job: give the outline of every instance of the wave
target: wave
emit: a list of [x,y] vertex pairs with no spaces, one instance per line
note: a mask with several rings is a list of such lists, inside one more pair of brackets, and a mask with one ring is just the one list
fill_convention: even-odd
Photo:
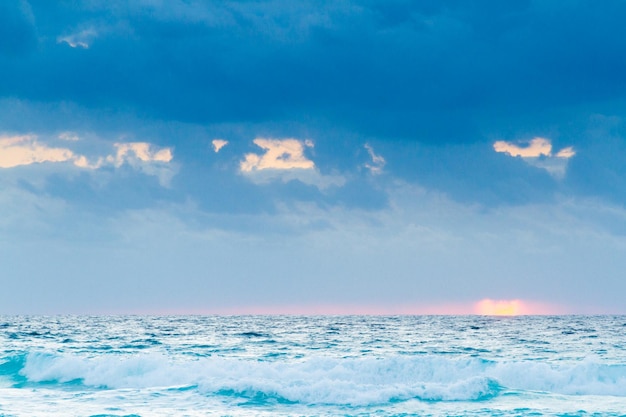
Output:
[[69,354],[32,353],[5,359],[0,365],[0,378],[8,379],[16,387],[39,384],[69,386],[80,384],[94,389],[145,388],[193,389],[207,395],[241,398],[252,403],[295,403],[317,405],[376,405],[418,399],[424,401],[482,401],[498,396],[505,390],[524,391],[539,391],[570,395],[603,395],[626,396],[626,365],[612,365],[586,361],[576,363],[516,362],[495,362],[472,358],[453,358],[433,355],[380,358],[347,358],[317,357],[296,362],[264,361],[214,357],[186,360],[155,354],[129,356],[107,355],[88,358]]

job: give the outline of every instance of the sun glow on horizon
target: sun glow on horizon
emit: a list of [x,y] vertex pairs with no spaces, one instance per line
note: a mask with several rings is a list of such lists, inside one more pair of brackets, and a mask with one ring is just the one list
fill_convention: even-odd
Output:
[[475,304],[475,309],[476,313],[482,315],[509,316],[514,316],[522,314],[529,314],[528,310],[522,301],[517,299],[511,300],[498,300],[484,299]]

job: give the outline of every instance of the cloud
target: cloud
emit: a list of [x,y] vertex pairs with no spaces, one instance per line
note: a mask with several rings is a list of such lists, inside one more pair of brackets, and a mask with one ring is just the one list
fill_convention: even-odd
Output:
[[566,172],[568,159],[573,157],[576,153],[571,146],[562,149],[554,155],[552,153],[552,145],[550,140],[541,137],[537,137],[527,142],[526,147],[512,142],[502,141],[496,141],[493,145],[493,149],[499,153],[505,153],[514,157],[520,157],[526,162],[531,165],[544,169],[553,176],[557,178],[563,178]]
[[380,174],[386,163],[385,159],[381,156],[376,154],[373,149],[369,144],[365,144],[364,146],[370,156],[372,160],[371,164],[366,162],[365,167],[369,169],[372,174]]
[[80,139],[78,135],[72,132],[64,132],[58,135],[58,137],[59,139],[67,141],[77,141]]
[[252,142],[266,151],[263,155],[251,153],[245,155],[245,159],[241,162],[240,166],[241,172],[248,172],[259,171],[268,169],[277,170],[284,170],[301,169],[305,170],[315,168],[315,163],[304,156],[304,146],[313,147],[312,143],[307,141],[305,142],[295,139],[273,139],[257,138]]
[[155,149],[155,146],[146,142],[131,142],[129,143],[115,143],[114,146],[117,150],[116,155],[107,157],[108,161],[119,167],[126,162],[131,164],[131,165],[137,161],[146,162],[156,162],[169,163],[173,158],[172,149],[170,148]]
[[[509,123],[525,113],[530,121],[547,112],[580,107],[583,113],[598,100],[618,100],[624,93],[624,62],[620,58],[626,41],[610,33],[619,33],[626,4],[613,0],[600,11],[578,1],[563,7],[561,14],[538,2],[517,2],[486,9],[474,3],[461,2],[450,5],[375,1],[340,1],[320,9],[316,2],[304,1],[295,9],[283,0],[260,2],[141,1],[131,4],[115,0],[107,2],[33,2],[31,19],[21,12],[19,20],[39,48],[32,48],[32,59],[27,67],[16,61],[0,67],[0,76],[10,88],[10,96],[45,102],[69,102],[87,106],[136,110],[139,115],[205,125],[237,120],[245,122],[296,120],[304,114],[309,125],[331,125],[369,137],[401,138],[433,143],[478,142],[481,133],[498,121]],[[8,18],[16,13],[0,14],[5,48],[20,50]],[[91,47],[90,53],[68,53],[69,48]],[[97,30],[98,47],[93,49],[90,28]],[[90,83],[76,83],[89,69]],[[33,34],[35,17],[40,37]]]
[[550,156],[552,148],[551,142],[547,139],[538,137],[529,141],[527,146],[519,146],[513,143],[504,141],[496,141],[493,146],[494,150],[497,152],[506,153],[512,156],[529,157]]
[[[303,114],[310,123],[327,123],[361,134],[386,138],[412,138],[421,142],[476,142],[480,136],[471,134],[482,131],[497,117],[505,124],[525,113],[530,121],[536,115],[568,108],[589,108],[597,100],[615,100],[624,95],[624,62],[620,59],[626,40],[610,34],[620,32],[625,3],[612,0],[600,11],[577,1],[562,7],[562,14],[538,2],[517,2],[486,9],[472,2],[457,2],[451,5],[374,1],[340,1],[320,8],[316,2],[304,1],[295,9],[283,0],[260,2],[140,1],[131,5],[115,0],[107,2],[33,2],[32,13],[25,14],[15,6],[0,6],[16,10],[0,17],[5,48],[23,50],[15,35],[24,32],[40,48],[31,48],[34,56],[27,67],[14,60],[0,69],[0,76],[10,88],[10,96],[46,102],[72,102],[85,106],[132,109],[145,116],[203,124],[231,121],[294,120]],[[88,53],[67,54],[70,47],[92,47],[92,27],[98,32],[98,47]],[[90,83],[76,83],[86,72],[89,68]],[[39,38],[35,32],[33,22],[38,22]],[[18,22],[22,31],[10,31]]]
[[107,157],[106,161],[117,167],[127,164],[133,168],[147,175],[156,176],[162,186],[169,187],[172,178],[175,174],[175,170],[169,164],[173,158],[172,148],[163,148],[159,149],[147,142],[132,142],[130,143],[115,143],[114,146],[117,150],[116,154]]
[[[244,232],[256,227],[260,236],[281,228],[253,216],[259,212],[271,214],[278,201],[285,204],[284,217],[293,218],[293,203],[306,202],[321,210],[310,229],[320,230],[329,220],[329,210],[347,209],[331,228],[343,232],[351,218],[371,227],[364,237],[354,225],[354,240],[340,240],[341,233],[330,236],[319,248],[330,248],[325,258],[317,252],[311,262],[311,288],[320,288],[317,278],[327,276],[340,282],[342,276],[361,277],[360,271],[379,279],[389,270],[406,271],[407,284],[419,285],[415,277],[445,272],[421,286],[396,289],[400,293],[430,296],[429,288],[441,284],[441,291],[479,289],[481,279],[493,276],[472,298],[524,299],[552,284],[553,295],[574,287],[569,275],[583,275],[582,259],[601,259],[599,278],[611,275],[615,285],[622,284],[613,259],[626,259],[623,250],[597,237],[595,229],[577,241],[580,226],[567,224],[568,213],[557,213],[552,221],[565,226],[551,237],[534,222],[547,211],[544,206],[529,214],[528,221],[506,230],[511,222],[519,221],[515,208],[529,210],[533,204],[549,204],[561,196],[576,202],[580,195],[617,201],[621,210],[626,200],[626,135],[614,126],[607,133],[614,133],[610,143],[604,133],[594,140],[581,127],[591,111],[624,114],[626,37],[614,35],[621,32],[626,4],[622,0],[606,0],[600,9],[590,2],[571,2],[556,7],[548,2],[502,2],[483,8],[479,2],[337,1],[320,8],[318,2],[303,0],[297,8],[284,0],[222,2],[143,0],[129,4],[120,0],[103,2],[33,2],[32,13],[26,1],[0,2],[0,68],[4,97],[1,101],[0,123],[7,132],[43,131],[57,133],[82,128],[106,137],[150,137],[159,144],[176,137],[176,162],[183,161],[176,192],[171,193],[143,174],[157,175],[164,184],[176,165],[171,152],[148,145],[113,146],[110,142],[96,151],[90,140],[69,141],[72,136],[7,143],[0,150],[6,164],[31,164],[32,168],[0,171],[17,182],[28,172],[57,170],[57,166],[79,174],[53,176],[42,187],[46,194],[76,204],[80,200],[126,208],[139,201],[141,206],[181,198],[199,204],[201,217],[208,213],[246,213],[229,221]],[[438,198],[420,212],[410,205],[398,206],[415,217],[402,217],[395,200],[405,198],[424,205],[427,198],[415,193],[386,198],[390,184],[401,179],[441,193],[454,203],[482,209],[468,217],[461,206],[455,217]],[[212,276],[229,276],[233,264],[251,267],[237,284],[240,289],[249,283],[249,275],[262,268],[242,256],[242,263],[231,260],[241,252],[241,241],[218,257],[225,267]],[[219,164],[208,164],[206,155],[220,150],[210,143],[215,138],[229,138],[237,176]],[[242,148],[255,138],[320,138],[312,149],[304,140],[285,154],[286,141],[268,147]],[[526,132],[557,132],[573,142],[560,145],[543,137],[525,142],[499,141],[498,150],[483,138],[532,138]],[[288,286],[292,282],[292,267],[284,259],[302,259],[264,253],[260,258],[285,267]],[[380,236],[388,224],[374,217],[386,212],[399,222],[386,237],[389,245],[385,251]],[[439,240],[433,224],[423,220],[439,215],[442,230],[454,238]],[[437,245],[410,246],[416,239],[432,238],[442,248],[439,259],[431,252]],[[348,254],[370,241],[372,250],[358,259],[335,255]],[[528,285],[528,294],[503,293],[506,286]],[[341,259],[326,271],[316,271],[320,259]],[[624,217],[611,221],[609,230],[624,230]],[[294,221],[293,231],[301,231],[301,221],[311,221],[309,212]],[[206,283],[206,265],[198,266],[197,282]],[[607,293],[618,300],[622,287],[611,286]],[[58,232],[61,235],[75,221],[73,214]],[[155,255],[164,265],[155,272],[166,274],[166,257]],[[198,251],[197,260],[207,261],[208,248]],[[536,258],[511,243],[540,252]],[[284,249],[311,248],[291,241]],[[596,281],[579,292],[598,292]],[[520,271],[516,279],[501,281],[499,277]],[[451,277],[473,275],[454,286]],[[362,138],[370,138],[374,147],[365,151]],[[371,293],[393,288],[387,281]],[[71,262],[59,262],[60,277]],[[584,221],[605,215],[590,211]],[[480,222],[465,234],[463,224]],[[93,223],[82,227],[91,238]],[[99,37],[81,30],[95,27]],[[175,234],[169,231],[163,234],[168,243]],[[405,269],[396,256],[406,255]],[[333,275],[334,266],[349,268]],[[556,182],[549,174],[568,177]],[[18,218],[10,223],[33,225]],[[388,174],[372,180],[375,171]],[[553,252],[563,249],[558,263]],[[105,187],[90,187],[107,179]],[[568,277],[569,284],[551,278]]]
[[[20,166],[43,163],[60,163],[67,162],[81,169],[97,170],[108,165],[118,168],[126,164],[148,175],[153,175],[158,177],[162,185],[168,185],[174,173],[168,165],[173,160],[172,148],[158,148],[150,143],[144,142],[117,143],[113,145],[116,150],[115,154],[96,158],[96,162],[91,162],[87,156],[76,153],[69,148],[59,147],[51,147],[38,141],[37,136],[33,135],[0,136],[0,168],[12,168]],[[74,142],[78,141],[78,136],[71,133],[62,133],[59,138],[66,141]]]
[[311,148],[315,145],[309,140],[302,141],[294,138],[278,139],[257,138],[252,142],[266,151],[261,155],[253,153],[246,154],[244,160],[240,162],[240,172],[247,176],[257,183],[266,183],[279,178],[284,182],[298,180],[306,184],[313,185],[321,189],[327,188],[331,186],[342,186],[346,179],[338,175],[322,175],[316,168],[315,163],[304,155],[305,147]]
[[228,141],[221,139],[214,139],[212,142],[212,143],[215,153],[217,153],[225,146],[229,143]]
[[21,136],[8,136],[0,137],[0,168],[11,168],[23,165],[28,165],[36,163],[51,162],[66,162],[70,161],[75,162],[78,156],[73,153],[70,149],[49,147],[44,144],[40,144],[37,140],[35,135],[25,135]]
[[563,149],[559,151],[556,155],[556,157],[561,158],[570,158],[574,156],[576,154],[572,146],[564,148]]
[[[99,300],[109,309],[130,308],[140,302],[155,301],[140,290],[149,283],[163,303],[151,305],[155,312],[175,302],[182,310],[210,305],[219,312],[237,305],[289,305],[313,303],[376,305],[389,308],[407,307],[406,313],[418,312],[426,305],[461,303],[468,306],[461,313],[471,312],[469,303],[487,297],[493,300],[519,300],[534,313],[556,314],[563,311],[535,309],[533,302],[573,308],[565,311],[583,313],[597,305],[595,312],[622,312],[625,284],[615,263],[624,264],[626,249],[623,236],[614,236],[614,227],[598,228],[596,212],[607,208],[586,205],[580,200],[543,205],[505,206],[492,210],[458,204],[434,193],[405,185],[393,191],[393,203],[385,210],[375,212],[304,204],[276,213],[263,213],[257,216],[233,213],[210,216],[187,203],[119,211],[105,222],[106,239],[116,244],[82,246],[65,235],[46,247],[50,250],[27,251],[13,243],[4,248],[18,278],[11,283],[20,288],[27,277],[51,291],[40,291],[52,300],[65,289],[56,283],[65,278],[79,281],[87,268],[99,274],[93,281],[109,291]],[[51,282],[46,274],[33,273],[25,256],[48,254],[59,277]],[[14,291],[18,298],[5,297],[3,309],[29,306],[25,291]],[[61,229],[77,221],[61,208],[58,215],[67,216],[65,221],[51,219],[52,226]],[[55,305],[56,310],[75,306],[85,298],[78,296]],[[609,225],[624,224],[624,207],[611,207],[617,212]],[[85,231],[99,230],[102,219],[98,217],[81,226]],[[122,262],[111,263],[111,250],[119,250],[124,249]],[[111,290],[128,287],[128,283],[137,282],[132,293]],[[596,281],[587,279],[590,268],[599,270]],[[301,272],[296,286],[292,285],[294,268]],[[281,224],[295,233],[275,233]],[[76,294],[93,290],[93,286],[79,286]],[[62,252],[77,256],[74,262],[57,254]],[[250,276],[255,276],[259,285],[250,287]],[[20,227],[31,226],[27,222],[11,222]],[[172,280],[172,271],[177,271],[180,279]],[[150,274],[135,274],[138,267]],[[51,269],[47,263],[30,262]],[[239,225],[237,230],[228,229],[230,225]],[[6,206],[0,205],[0,209],[10,213]]]
[[92,28],[90,28],[76,33],[64,36],[59,36],[57,39],[57,43],[65,43],[73,48],[79,48],[88,49],[93,39],[97,36],[97,32]]

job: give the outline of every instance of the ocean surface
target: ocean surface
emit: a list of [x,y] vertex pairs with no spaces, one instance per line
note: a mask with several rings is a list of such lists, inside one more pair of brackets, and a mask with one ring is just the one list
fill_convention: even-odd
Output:
[[626,416],[626,316],[539,316],[515,317],[449,316],[0,316],[0,416],[545,416]]

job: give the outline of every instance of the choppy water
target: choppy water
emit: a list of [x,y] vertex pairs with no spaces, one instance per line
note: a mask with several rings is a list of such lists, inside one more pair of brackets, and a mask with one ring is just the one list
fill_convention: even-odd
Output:
[[264,316],[221,317],[217,316],[172,316],[168,317],[108,316],[29,317],[0,316],[0,416],[369,416],[626,416],[626,316],[513,317],[503,318],[473,316],[332,316],[324,317]]

